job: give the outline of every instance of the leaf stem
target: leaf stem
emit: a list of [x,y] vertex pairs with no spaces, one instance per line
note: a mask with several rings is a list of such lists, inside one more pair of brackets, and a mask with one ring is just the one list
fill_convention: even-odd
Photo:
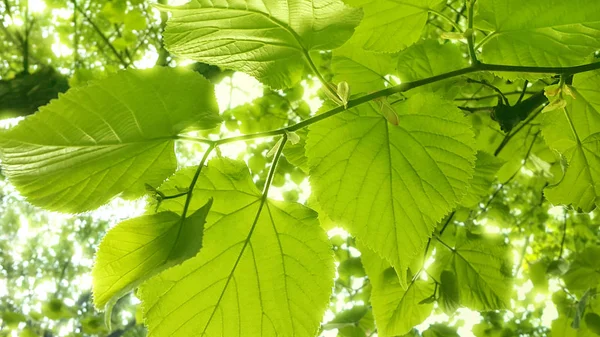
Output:
[[494,91],[497,92],[503,101],[505,105],[510,105],[510,103],[506,96],[504,94],[500,89],[484,80],[480,81],[481,80],[469,79],[466,81],[469,83],[476,83],[489,88]]
[[454,216],[456,211],[452,211],[454,212],[450,213],[439,234],[442,235],[447,228],[447,227],[452,220]]
[[[492,98],[496,98],[498,95],[493,94],[495,95],[489,95],[474,97],[463,97],[455,98],[454,101],[475,101],[488,99]],[[520,90],[518,91],[504,92],[505,97],[506,96],[520,94],[524,92]],[[539,92],[531,91],[526,91],[525,94],[535,94]]]
[[455,21],[443,14],[443,13],[433,9],[428,9],[428,13],[429,12],[437,16],[451,24],[454,29],[461,33],[463,33],[463,31],[459,25]]
[[477,58],[475,49],[474,44],[474,31],[473,27],[474,19],[474,5],[477,0],[468,0],[468,20],[467,39],[469,54],[471,60],[471,64],[476,66],[480,63]]
[[[181,219],[184,221],[192,198],[193,191],[203,167],[204,167],[206,162],[209,155],[216,146],[213,142],[208,148],[205,152],[197,168],[190,184],[188,190],[185,194],[187,194],[186,200],[183,209]],[[180,229],[184,226],[181,226],[180,228]]]
[[563,232],[558,258],[561,259],[563,254],[565,241],[566,240],[567,222],[567,211],[565,207],[563,210],[563,219],[564,223],[563,228]]
[[523,99],[525,95],[527,87],[528,87],[529,82],[530,81],[526,80],[524,81],[524,85],[521,93],[515,105],[520,103]]
[[494,36],[496,35],[496,32],[492,32],[483,38],[475,47],[475,49],[479,49],[480,48],[486,43]]

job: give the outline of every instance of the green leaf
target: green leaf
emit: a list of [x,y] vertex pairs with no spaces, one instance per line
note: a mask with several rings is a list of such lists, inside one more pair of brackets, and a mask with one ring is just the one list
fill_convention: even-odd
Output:
[[304,172],[308,172],[308,168],[307,159],[305,155],[305,147],[307,135],[307,129],[305,128],[296,132],[300,139],[296,144],[287,143],[283,150],[283,153],[288,162],[302,170]]
[[578,291],[583,292],[590,288],[596,287],[600,285],[600,247],[590,246],[578,254],[577,254],[568,271],[563,275],[563,279],[567,288],[573,292]]
[[19,324],[19,323],[27,321],[27,317],[21,313],[9,311],[4,311],[0,313],[0,317],[2,320],[2,324],[8,328],[9,329],[17,329]]
[[477,206],[481,201],[484,196],[488,195],[491,186],[496,177],[496,172],[504,165],[504,160],[496,157],[483,151],[478,151],[474,174],[466,194],[461,201],[461,205],[469,208]]
[[484,61],[488,63],[523,66],[571,66],[585,63],[584,58],[600,48],[600,2],[593,0],[575,0],[571,1],[555,0],[479,0],[479,15],[475,20],[476,25],[482,29],[491,31],[487,42],[483,47],[482,56]]
[[210,198],[207,204],[192,214],[183,221],[180,214],[167,211],[154,214],[150,214],[124,221],[109,231],[99,246],[92,272],[94,303],[97,308],[102,308],[108,301],[118,299],[149,278],[196,255],[202,247],[205,220],[212,203]]
[[459,235],[456,246],[452,250],[442,245],[438,245],[439,254],[434,264],[441,270],[448,270],[454,273],[459,287],[460,299],[460,304],[474,310],[492,310],[510,308],[510,301],[513,290],[512,279],[509,275],[512,266],[509,251],[509,246],[505,245],[500,238],[496,239],[490,238],[466,238],[473,235]]
[[361,252],[364,265],[372,285],[371,302],[375,319],[377,323],[378,335],[382,337],[402,335],[407,333],[416,325],[420,324],[432,313],[433,303],[420,303],[424,299],[430,297],[434,292],[435,286],[433,282],[424,280],[416,276],[408,285],[406,289],[400,284],[394,268],[390,264],[359,242],[358,248]]
[[366,306],[354,306],[350,309],[346,310],[340,312],[330,321],[323,326],[324,330],[339,329],[348,326],[356,326],[369,310]]
[[548,292],[548,278],[546,272],[548,268],[548,261],[540,260],[532,263],[528,263],[529,270],[528,274],[529,278],[532,282],[536,291],[545,293]]
[[440,276],[439,295],[439,299],[438,304],[446,314],[450,315],[456,312],[456,311],[460,306],[460,289],[456,275],[452,271],[444,270]]
[[308,52],[312,50],[328,50],[341,46],[352,34],[363,14],[358,10],[346,7],[340,0],[293,0],[285,2],[269,0],[259,2],[243,1],[232,2],[224,1],[193,0],[182,7],[164,7],[172,11],[173,15],[167,24],[165,35],[165,43],[168,50],[176,55],[225,68],[246,72],[268,85],[277,88],[290,87],[299,81],[309,58]]
[[439,8],[445,1],[436,0],[345,0],[348,4],[362,7],[364,14],[364,18],[356,30],[354,38],[365,49],[380,52],[386,52],[390,53],[397,52],[415,43],[420,37],[424,27],[425,27],[430,10]]
[[579,329],[575,329],[571,327],[573,319],[565,317],[560,317],[553,321],[551,326],[552,330],[552,337],[593,337],[598,336],[590,330],[585,327],[580,327]]
[[166,68],[147,70],[128,70],[79,88],[72,89],[0,136],[3,172],[24,196],[33,204],[52,210],[75,213],[95,209],[123,191],[123,197],[139,197],[145,193],[145,183],[156,187],[177,168],[174,150],[174,140],[179,133],[189,128],[209,129],[217,125],[220,120],[212,84],[196,73]]
[[147,25],[146,19],[143,13],[140,9],[135,9],[128,12],[125,15],[124,19],[125,27],[130,30],[136,30],[140,31],[146,29]]
[[544,114],[542,126],[542,133],[548,146],[561,154],[568,164],[563,176],[559,183],[546,189],[544,194],[552,204],[566,204],[587,212],[591,211],[595,206],[600,204],[600,70],[576,75],[575,74],[571,90],[576,99],[566,95],[564,97],[568,104],[565,108],[551,111]]
[[404,283],[406,269],[421,255],[426,243],[437,223],[462,197],[472,176],[475,155],[473,135],[469,124],[460,111],[449,103],[431,94],[418,94],[395,106],[399,119],[399,126],[393,126],[380,115],[375,104],[366,104],[346,111],[310,127],[306,148],[309,162],[311,188],[322,209],[337,224],[342,225],[366,245],[392,263]]
[[57,298],[53,298],[43,303],[41,307],[42,315],[52,320],[57,320],[68,319],[74,317],[75,315],[71,307],[67,306],[61,299]]
[[354,94],[361,93],[368,93],[383,89],[387,86],[394,84],[385,78],[386,75],[393,74],[395,69],[397,56],[377,53],[364,50],[358,45],[354,39],[351,39],[341,47],[333,51],[333,56],[331,65],[334,76],[332,82],[337,83],[343,81],[347,82]]
[[591,331],[597,335],[600,335],[600,317],[598,314],[594,313],[587,313],[584,318],[587,328]]
[[[209,162],[198,180],[189,209],[193,211],[213,196],[214,202],[208,215],[204,233],[204,246],[197,256],[152,278],[141,286],[139,294],[143,302],[144,313],[151,337],[204,335],[209,336],[286,336],[315,337],[328,302],[334,273],[332,253],[325,233],[319,226],[316,213],[300,204],[263,199],[254,184],[247,168],[243,162],[218,157]],[[191,178],[194,170],[182,170],[161,187],[161,192],[169,194]],[[161,204],[162,210],[179,211],[182,206],[182,200],[168,199]]]
[[[402,82],[414,81],[448,72],[466,67],[467,63],[460,49],[456,44],[450,43],[441,44],[434,40],[426,40],[411,46],[398,54],[397,74]],[[408,93],[431,91],[450,98],[456,95],[458,87],[455,85],[456,79],[443,80],[421,87],[410,90]]]
[[423,332],[423,337],[460,337],[457,332],[455,328],[452,328],[443,324],[434,324],[429,327],[428,329]]

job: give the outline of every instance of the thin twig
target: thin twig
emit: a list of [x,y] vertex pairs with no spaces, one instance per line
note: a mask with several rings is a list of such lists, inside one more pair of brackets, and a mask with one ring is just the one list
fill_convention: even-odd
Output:
[[558,257],[559,259],[562,258],[563,253],[564,249],[565,239],[566,241],[567,223],[567,211],[565,207],[563,210],[563,223],[564,221],[563,229],[563,233]]
[[72,1],[75,9],[81,14],[92,27],[119,60],[122,65],[126,68],[130,65],[129,64],[116,49],[99,27],[95,23],[78,5],[76,1]]

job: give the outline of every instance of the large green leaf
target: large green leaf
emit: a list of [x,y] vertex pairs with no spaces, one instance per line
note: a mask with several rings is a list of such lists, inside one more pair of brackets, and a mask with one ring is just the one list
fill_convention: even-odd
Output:
[[559,152],[564,158],[568,165],[559,183],[546,189],[544,194],[553,204],[564,204],[571,205],[584,211],[589,211],[600,204],[600,71],[577,74],[573,81],[573,86],[571,90],[575,98],[564,95],[567,102],[567,107],[563,109],[558,109],[545,113],[542,126],[542,133],[549,147]]
[[490,31],[488,42],[483,46],[482,57],[485,62],[510,65],[529,66],[570,66],[584,63],[584,58],[600,48],[600,2],[596,0],[574,0],[570,1],[556,0],[479,0],[479,15],[475,21],[480,28]]
[[474,174],[468,188],[467,193],[461,201],[461,205],[467,207],[475,207],[480,202],[482,197],[487,195],[499,169],[503,166],[505,160],[503,160],[483,151],[478,151]]
[[435,263],[436,270],[448,270],[456,276],[456,282],[459,287],[460,304],[474,310],[492,310],[509,308],[512,291],[511,270],[511,263],[509,251],[509,246],[505,245],[500,238],[475,237],[460,230],[456,245],[451,249],[441,244],[437,246],[438,252]]
[[[299,204],[262,199],[244,163],[217,157],[208,163],[197,183],[190,209],[194,210],[214,196],[214,201],[204,230],[204,246],[197,256],[154,277],[141,286],[140,292],[150,337],[200,335],[209,337],[232,336],[283,336],[314,337],[317,331],[329,299],[334,272],[332,254],[326,234],[319,226],[315,212]],[[193,170],[183,170],[164,184],[160,191],[169,194],[193,175]],[[165,200],[161,206],[163,210],[179,211],[183,200]]]
[[182,221],[181,215],[173,212],[167,211],[154,214],[150,214],[124,221],[109,231],[99,246],[92,272],[93,278],[93,294],[96,307],[101,308],[111,299],[120,297],[149,278],[196,255],[201,248],[205,219],[212,204],[212,198],[207,204]]
[[[426,40],[410,46],[398,54],[397,74],[402,82],[415,81],[466,67],[467,63],[460,49],[456,44],[450,43],[441,44],[437,41],[433,40]],[[450,97],[455,96],[459,88],[455,83],[457,79],[450,79],[437,82],[411,90],[408,93],[427,91],[432,91]]]
[[68,212],[80,212],[97,208],[121,192],[128,197],[139,197],[145,193],[145,184],[157,186],[177,168],[174,150],[174,140],[178,134],[188,128],[208,129],[214,127],[220,120],[212,84],[196,73],[166,68],[147,70],[128,70],[80,88],[74,88],[0,136],[3,172],[24,196],[32,203],[47,209]]
[[551,326],[552,330],[552,337],[594,337],[599,336],[590,331],[586,326],[581,326],[577,329],[572,328],[573,319],[568,317],[560,317],[554,320],[553,319]]
[[473,134],[469,124],[460,111],[449,103],[431,94],[416,94],[405,102],[397,104],[395,108],[399,118],[399,125],[395,126],[382,117],[374,104],[367,104],[351,109],[310,127],[306,146],[312,190],[325,213],[337,224],[344,226],[367,246],[389,261],[395,267],[404,282],[406,268],[421,255],[426,243],[437,223],[462,197],[472,176],[475,157]]
[[439,9],[445,2],[441,0],[345,0],[346,3],[355,6],[360,6],[364,11],[364,18],[356,30],[356,35],[354,38],[362,45],[364,49],[381,52],[397,52],[416,42],[420,37],[424,27],[425,27],[430,10]]
[[180,7],[167,7],[173,14],[167,25],[165,33],[165,42],[168,50],[177,55],[226,68],[245,72],[257,78],[266,84],[278,88],[291,86],[300,80],[308,57],[308,52],[312,50],[329,50],[342,45],[352,34],[362,15],[361,11],[345,6],[341,0],[293,0],[287,1],[269,0],[256,2],[243,0],[225,1],[194,0]]
[[333,55],[331,67],[334,74],[333,82],[338,83],[345,80],[349,85],[352,94],[363,93],[368,93],[383,89],[387,86],[394,85],[385,76],[394,73],[397,57],[390,54],[377,53],[364,50],[356,43],[355,39],[351,39],[341,47],[333,51]]
[[570,266],[568,272],[563,277],[565,284],[570,291],[575,292],[585,292],[586,290],[600,286],[600,247],[591,246],[586,248],[585,250],[578,254],[573,262]]
[[378,335],[382,337],[402,335],[409,332],[414,326],[420,324],[430,315],[433,308],[433,301],[422,302],[434,294],[435,286],[434,282],[424,280],[419,277],[413,278],[406,289],[400,284],[395,270],[388,262],[381,258],[374,252],[363,245],[359,244],[365,269],[372,285],[371,303],[373,307],[373,311],[377,326]]

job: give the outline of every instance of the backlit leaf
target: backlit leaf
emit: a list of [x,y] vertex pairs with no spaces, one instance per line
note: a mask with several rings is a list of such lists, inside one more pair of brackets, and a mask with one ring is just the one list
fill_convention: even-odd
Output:
[[443,1],[437,0],[344,0],[348,4],[361,7],[365,13],[364,18],[357,29],[355,38],[365,50],[393,53],[397,52],[409,46],[418,40],[427,21],[429,10],[438,8],[443,5]]
[[572,92],[576,99],[566,95],[563,97],[568,103],[567,107],[545,113],[542,126],[542,133],[548,146],[562,155],[567,163],[566,171],[558,184],[545,189],[545,195],[553,204],[567,204],[587,212],[592,210],[596,205],[600,204],[600,70],[576,75],[573,80]]
[[196,73],[166,68],[147,70],[128,70],[92,83],[87,86],[72,89],[0,136],[3,172],[24,196],[33,204],[52,210],[75,213],[97,208],[121,192],[127,197],[139,197],[145,193],[145,183],[156,187],[177,168],[174,150],[174,140],[179,133],[189,128],[209,129],[217,125],[220,120],[212,84]]
[[593,0],[575,0],[571,1],[557,0],[478,0],[479,15],[475,20],[476,25],[485,30],[490,30],[488,42],[483,46],[482,56],[484,61],[488,63],[525,66],[571,66],[585,63],[584,58],[600,48],[600,2]]
[[310,170],[310,180],[313,191],[322,209],[335,223],[346,228],[366,245],[391,262],[404,282],[406,269],[421,255],[426,243],[438,221],[462,198],[472,174],[475,157],[473,134],[467,121],[457,109],[450,104],[431,94],[417,94],[405,102],[394,105],[400,121],[398,126],[393,125],[380,115],[374,103],[351,109],[310,127],[306,147]]
[[419,303],[434,294],[435,284],[431,281],[426,281],[418,277],[410,281],[406,289],[400,284],[394,268],[372,251],[363,245],[359,245],[366,271],[373,287],[372,291],[371,302],[379,336],[384,337],[402,335],[409,332],[414,326],[420,324],[430,315],[433,308],[433,303]]
[[454,273],[459,289],[461,305],[477,310],[491,310],[509,308],[512,289],[511,277],[506,274],[512,272],[508,245],[503,244],[501,240],[489,238],[469,238],[463,234],[459,238],[456,245],[452,250],[442,245],[438,245],[439,253],[435,263],[441,269],[449,270]]
[[124,221],[109,231],[99,246],[92,273],[94,302],[97,308],[102,308],[109,300],[118,298],[151,277],[196,255],[202,247],[205,218],[212,204],[212,198],[207,204],[182,221],[180,214],[168,211],[145,215]]
[[[333,278],[333,259],[326,235],[317,222],[317,213],[299,204],[262,199],[244,163],[223,158],[215,158],[203,170],[194,191],[194,201],[189,205],[192,211],[212,197],[214,201],[204,229],[204,246],[197,256],[160,274],[142,285],[139,294],[143,302],[144,313],[151,337],[200,335],[209,337],[232,336],[286,336],[315,337],[327,305]],[[166,183],[160,190],[167,195],[193,176],[193,170],[182,170]],[[182,208],[181,200],[172,199],[163,201],[161,209],[177,211]]]
[[226,68],[245,72],[255,77],[264,83],[277,88],[290,87],[300,80],[306,64],[309,50],[329,50],[342,45],[352,34],[362,15],[361,11],[345,6],[341,0],[295,0],[287,1],[269,0],[257,2],[242,0],[224,1],[193,0],[187,4],[179,7],[167,7],[173,15],[168,22],[165,37],[166,46],[173,54]]

